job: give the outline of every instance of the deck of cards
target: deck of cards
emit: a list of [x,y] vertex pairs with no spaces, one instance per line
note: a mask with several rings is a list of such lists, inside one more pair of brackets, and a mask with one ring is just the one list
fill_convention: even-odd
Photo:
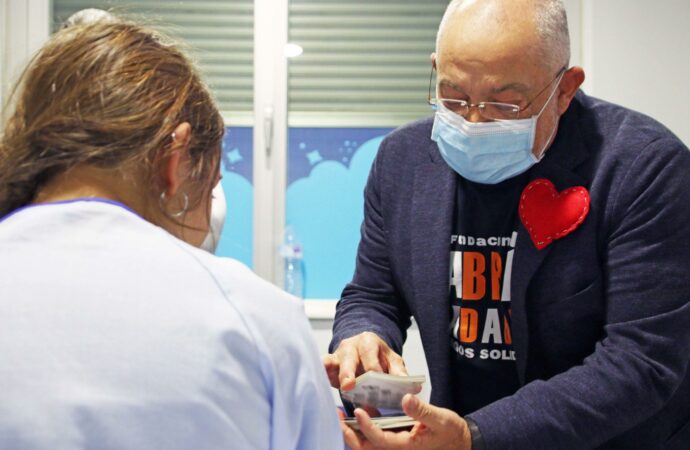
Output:
[[407,394],[418,394],[426,380],[425,375],[409,376],[398,376],[375,372],[367,372],[356,378],[354,389],[347,391],[340,390],[340,394],[345,411],[349,417],[344,422],[353,429],[359,429],[358,423],[354,417],[354,409],[361,408],[368,412],[371,417],[373,423],[383,429],[410,428],[416,421],[405,415],[402,409],[402,398]]

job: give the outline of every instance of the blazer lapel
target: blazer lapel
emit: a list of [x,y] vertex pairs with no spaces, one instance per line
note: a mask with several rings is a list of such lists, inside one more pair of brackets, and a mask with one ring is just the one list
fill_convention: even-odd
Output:
[[413,262],[413,275],[415,282],[416,297],[436,301],[440,298],[446,303],[449,286],[450,236],[452,227],[455,199],[456,175],[446,164],[430,163],[418,166],[415,173],[413,197],[412,201],[411,234],[414,238],[411,243]]
[[[443,162],[428,162],[417,166],[415,172],[410,225],[412,239],[410,243],[414,292],[415,316],[424,339],[425,352],[432,352],[439,356],[434,358],[427,356],[430,372],[447,378],[449,371],[449,325],[451,320],[449,299],[450,237],[453,221],[457,175]],[[435,379],[435,384],[440,388],[436,393],[444,397],[441,386],[446,386],[449,380]]]
[[[516,353],[518,374],[521,385],[526,383],[526,372],[528,357],[529,337],[526,313],[527,293],[530,282],[537,271],[554,246],[558,245],[558,240],[539,251],[534,245],[525,227],[520,221],[519,225],[512,272],[511,287],[511,323],[514,349]],[[559,192],[569,187],[578,186],[587,186],[589,181],[575,173],[573,169],[587,159],[588,153],[580,136],[578,124],[572,114],[561,122],[557,139],[548,151],[546,157],[530,171],[530,181],[541,178],[545,178],[553,182]]]
[[[545,258],[553,247],[553,243],[539,251],[536,247],[522,222],[518,219],[519,223],[511,277],[511,324],[514,349],[516,353],[516,362],[519,380],[521,385],[525,384],[528,351],[528,324],[526,314],[526,293],[530,281]],[[530,179],[544,178],[551,179],[543,174],[544,170],[535,170],[535,174]]]

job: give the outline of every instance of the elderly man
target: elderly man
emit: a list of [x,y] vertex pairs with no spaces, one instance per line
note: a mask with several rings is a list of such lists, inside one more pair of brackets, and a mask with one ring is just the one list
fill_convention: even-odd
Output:
[[371,370],[405,374],[400,354],[411,315],[419,327],[432,382],[431,406],[413,397],[404,398],[404,410],[420,422],[409,432],[394,433],[377,430],[363,410],[356,411],[361,431],[343,430],[351,448],[429,449],[622,448],[666,449],[690,447],[690,263],[690,207],[690,152],[672,133],[648,117],[585,95],[578,90],[585,77],[582,68],[569,66],[569,39],[563,2],[556,0],[457,0],[450,3],[439,29],[436,53],[431,56],[438,83],[430,88],[430,101],[437,106],[435,117],[397,129],[382,143],[365,190],[365,215],[355,274],[338,305],[331,352],[324,360],[333,386],[351,390],[356,375]]

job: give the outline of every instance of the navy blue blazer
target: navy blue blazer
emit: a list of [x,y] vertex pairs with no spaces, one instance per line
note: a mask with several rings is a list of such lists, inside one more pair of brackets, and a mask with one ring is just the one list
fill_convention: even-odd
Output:
[[[556,139],[541,162],[530,169],[529,179],[549,178],[559,191],[572,186],[586,186],[591,196],[591,211],[576,231],[538,251],[523,226],[519,225],[511,283],[512,332],[521,388],[514,394],[467,415],[477,423],[488,449],[576,449],[593,448],[690,449],[690,201],[690,151],[670,132],[648,116],[578,93],[560,121]],[[337,307],[331,351],[343,339],[365,331],[375,332],[400,354],[412,315],[418,324],[432,383],[431,402],[453,409],[449,332],[451,313],[449,298],[450,238],[458,177],[444,162],[431,138],[431,118],[397,129],[382,142],[365,189],[365,212],[353,281],[345,287]]]

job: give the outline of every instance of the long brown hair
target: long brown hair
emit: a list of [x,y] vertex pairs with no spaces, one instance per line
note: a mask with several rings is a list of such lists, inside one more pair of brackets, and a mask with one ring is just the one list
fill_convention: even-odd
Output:
[[40,188],[54,177],[80,165],[87,165],[104,169],[117,169],[131,164],[144,169],[149,181],[161,159],[161,150],[169,147],[175,126],[188,121],[192,128],[192,139],[189,145],[193,177],[208,193],[219,165],[218,151],[224,130],[223,120],[205,85],[191,62],[177,46],[170,43],[160,34],[134,24],[118,21],[69,26],[55,33],[32,61],[20,79],[14,94],[15,109],[8,121],[0,143],[0,218],[12,211],[31,202]]

